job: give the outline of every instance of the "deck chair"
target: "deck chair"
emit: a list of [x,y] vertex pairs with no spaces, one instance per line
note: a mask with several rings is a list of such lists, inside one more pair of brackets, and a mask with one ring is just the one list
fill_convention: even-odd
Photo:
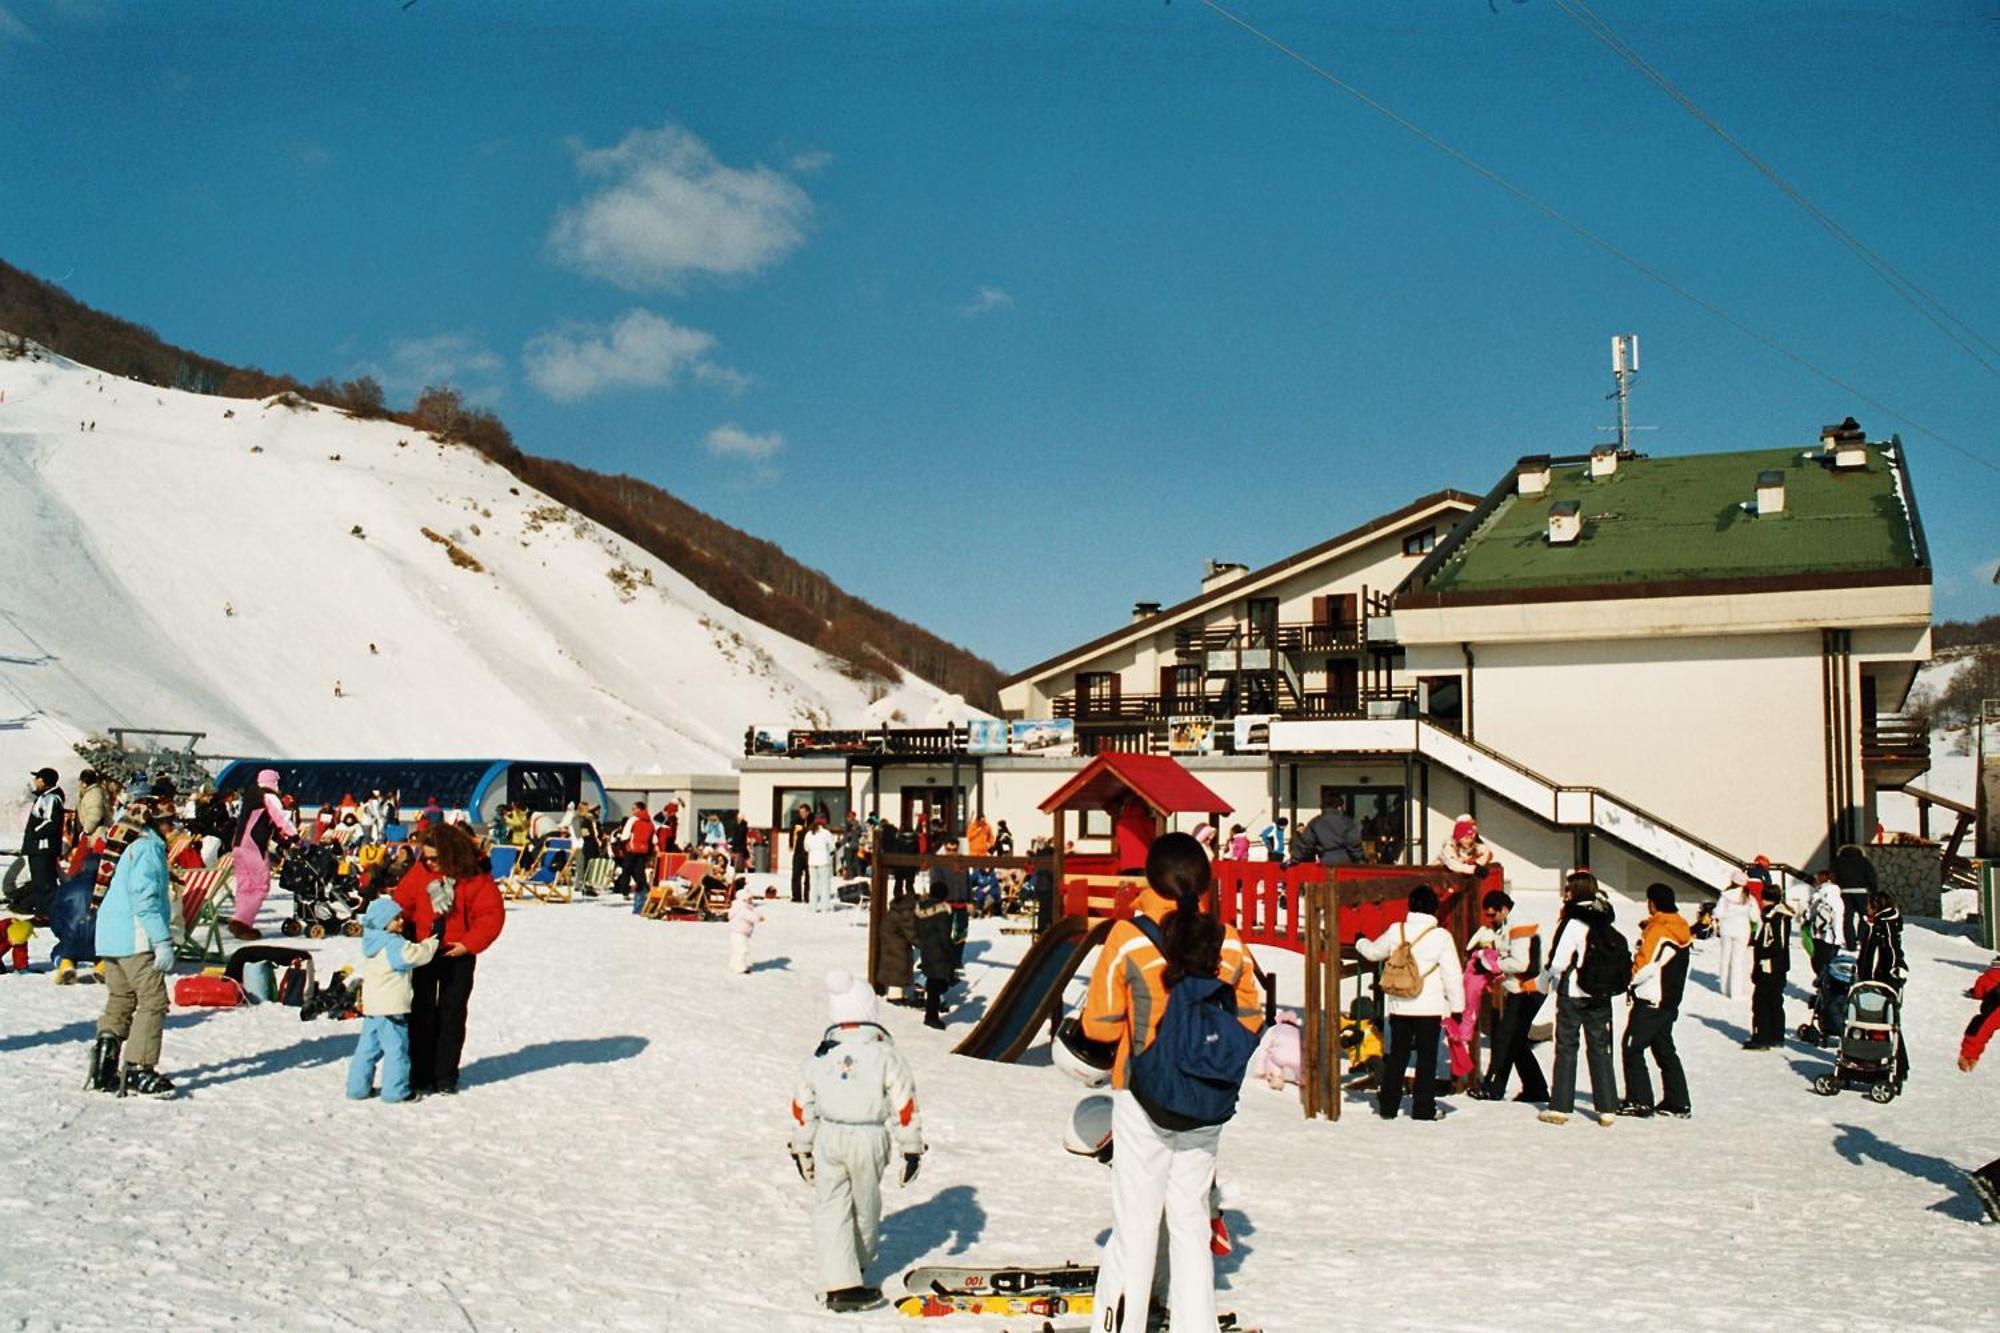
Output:
[[601,894],[610,890],[617,877],[617,864],[612,857],[596,857],[573,862],[574,870],[571,880],[573,887],[596,891]]
[[519,900],[528,896],[517,875],[521,853],[521,849],[510,844],[499,844],[494,846],[489,854],[489,872],[506,900]]
[[233,875],[230,854],[223,854],[214,867],[182,872],[175,878],[180,887],[178,922],[180,926],[179,937],[175,942],[177,958],[206,963],[224,961],[227,952],[223,936],[223,924],[233,911]]
[[640,915],[648,919],[661,920],[692,920],[701,918],[703,914],[701,893],[679,878],[660,878],[649,891]]
[[565,873],[574,854],[573,844],[567,839],[551,838],[535,864],[523,880],[525,891],[543,902],[568,902],[573,900],[573,886]]

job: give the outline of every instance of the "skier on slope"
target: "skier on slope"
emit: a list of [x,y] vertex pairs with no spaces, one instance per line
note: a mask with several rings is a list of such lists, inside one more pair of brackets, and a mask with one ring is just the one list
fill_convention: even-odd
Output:
[[876,1022],[876,999],[865,984],[838,968],[827,974],[829,1028],[802,1072],[790,1106],[793,1123],[789,1149],[801,1177],[815,1188],[813,1231],[818,1289],[827,1309],[844,1312],[872,1308],[882,1302],[880,1289],[865,1284],[866,1268],[877,1258],[882,1207],[881,1182],[895,1152],[902,1156],[898,1180],[906,1186],[916,1175],[925,1151],[911,1070],[887,1031]]

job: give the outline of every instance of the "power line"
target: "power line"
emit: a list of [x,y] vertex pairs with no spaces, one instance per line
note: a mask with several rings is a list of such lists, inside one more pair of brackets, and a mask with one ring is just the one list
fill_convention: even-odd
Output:
[[2000,378],[2000,366],[1967,341],[1968,337],[1999,359],[2000,349],[1882,256],[1853,235],[1755,153],[1747,148],[1610,28],[1608,24],[1579,0],[1552,0],[1556,7],[1652,82],[1751,165],[1874,272],[1907,303],[1948,338],[1991,373]]
[[1463,166],[1662,287],[1815,376],[1983,467],[2000,474],[2000,464],[1968,449],[1865,392],[1666,276],[1579,222],[1275,38],[1213,0],[1199,0],[1202,5]]

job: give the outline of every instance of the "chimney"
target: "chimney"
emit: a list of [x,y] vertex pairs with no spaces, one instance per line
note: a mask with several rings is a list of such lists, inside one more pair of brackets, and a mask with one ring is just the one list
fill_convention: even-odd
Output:
[[1243,577],[1248,573],[1248,567],[1241,563],[1221,561],[1210,559],[1206,564],[1199,591],[1206,592],[1225,585]]
[[1547,540],[1550,545],[1574,545],[1581,537],[1580,503],[1575,500],[1560,500],[1551,505],[1548,512]]
[[1592,449],[1589,462],[1590,474],[1593,480],[1611,477],[1618,471],[1619,453],[1617,445],[1607,443],[1598,445]]
[[1868,461],[1865,433],[1854,418],[1850,417],[1837,425],[1822,427],[1821,442],[1824,455],[1836,470],[1852,470],[1865,468]]
[[1141,601],[1134,604],[1132,612],[1132,621],[1136,623],[1146,620],[1158,614],[1162,608],[1162,603]]
[[1527,455],[1519,459],[1516,466],[1517,494],[1523,496],[1539,495],[1546,492],[1550,484],[1551,464],[1549,454]]
[[1768,517],[1783,513],[1785,505],[1785,474],[1779,470],[1767,470],[1759,473],[1757,478],[1756,513],[1758,517]]

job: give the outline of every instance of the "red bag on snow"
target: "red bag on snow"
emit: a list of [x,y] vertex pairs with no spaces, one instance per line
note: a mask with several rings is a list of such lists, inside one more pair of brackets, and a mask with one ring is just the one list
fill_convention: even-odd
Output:
[[234,1008],[244,1003],[244,991],[236,981],[222,976],[195,975],[180,978],[175,983],[173,995],[174,1003],[181,1007],[201,1007]]

